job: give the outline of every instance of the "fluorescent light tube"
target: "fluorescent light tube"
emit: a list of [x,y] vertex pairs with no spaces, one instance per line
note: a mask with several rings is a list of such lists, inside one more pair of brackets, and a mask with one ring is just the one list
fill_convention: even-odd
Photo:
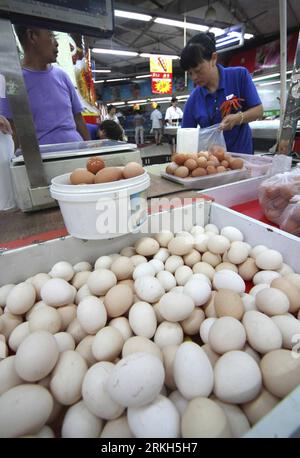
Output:
[[114,9],[114,14],[116,17],[120,17],[137,20],[149,22],[152,18],[152,16],[143,14],[126,11],[116,9],[115,11]]
[[157,54],[151,53],[143,53],[139,54],[140,56],[141,57],[147,58],[160,56],[163,57],[170,58],[174,60],[178,59],[181,57],[174,55],[159,54],[155,53]]
[[118,55],[133,56],[137,56],[138,54],[137,52],[129,51],[117,50],[113,49],[101,48],[94,48],[93,47],[92,52],[97,53],[107,54]]
[[137,79],[148,78],[152,76],[151,74],[147,74],[145,75],[139,75],[135,77]]
[[111,73],[111,70],[107,69],[101,69],[97,70],[92,70],[93,73]]
[[172,26],[176,27],[189,29],[193,30],[202,31],[204,32],[208,30],[208,26],[193,23],[175,20],[159,17],[154,20],[155,23]]

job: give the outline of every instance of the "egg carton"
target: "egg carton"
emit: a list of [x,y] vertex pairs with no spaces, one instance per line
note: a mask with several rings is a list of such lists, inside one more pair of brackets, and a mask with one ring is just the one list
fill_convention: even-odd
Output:
[[[204,225],[211,223],[219,227],[234,226],[244,233],[245,241],[252,245],[263,244],[270,248],[280,251],[284,257],[284,261],[290,265],[296,272],[300,272],[300,239],[287,233],[234,211],[216,203],[205,201],[198,201],[184,207],[179,207],[172,210],[159,213],[154,213],[149,216],[141,232],[137,234],[130,234],[104,241],[85,241],[69,236],[13,250],[4,251],[0,255],[0,285],[8,283],[18,283],[38,272],[48,272],[55,263],[63,259],[73,264],[82,261],[88,261],[94,263],[98,256],[119,252],[122,248],[133,245],[137,239],[146,235],[146,228],[151,228],[152,233],[162,230],[160,226],[166,216],[172,225],[177,218],[183,218],[188,221],[188,226],[184,229],[189,230],[194,225]],[[284,399],[267,415],[251,429],[247,433],[244,437],[299,437],[300,429],[299,409],[300,405],[300,387],[298,387]]]

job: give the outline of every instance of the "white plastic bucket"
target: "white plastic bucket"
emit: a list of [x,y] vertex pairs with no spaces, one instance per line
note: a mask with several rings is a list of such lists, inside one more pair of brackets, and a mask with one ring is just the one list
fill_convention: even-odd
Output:
[[65,224],[68,231],[72,236],[83,239],[105,239],[117,237],[132,232],[137,232],[147,217],[147,195],[146,191],[150,185],[150,177],[145,171],[144,174],[133,178],[120,180],[115,182],[97,184],[81,185],[73,185],[69,184],[70,173],[58,176],[52,179],[50,190],[51,196],[58,201]]

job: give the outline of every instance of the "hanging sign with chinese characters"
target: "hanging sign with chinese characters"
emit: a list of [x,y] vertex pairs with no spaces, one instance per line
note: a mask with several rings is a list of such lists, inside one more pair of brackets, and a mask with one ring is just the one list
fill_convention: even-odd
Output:
[[172,94],[172,59],[164,56],[154,56],[150,58],[150,69],[152,81],[152,94]]

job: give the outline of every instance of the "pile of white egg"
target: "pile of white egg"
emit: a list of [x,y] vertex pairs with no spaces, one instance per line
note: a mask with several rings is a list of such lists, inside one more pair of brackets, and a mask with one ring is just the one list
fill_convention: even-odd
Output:
[[[279,252],[261,245],[251,247],[237,228],[225,226],[221,231],[214,225],[210,224],[205,227],[195,226],[188,232],[172,233],[166,230],[152,237],[141,237],[133,247],[126,247],[118,254],[98,257],[94,266],[87,262],[80,262],[73,266],[65,261],[56,263],[49,273],[39,273],[17,285],[4,285],[0,289],[0,437],[98,437],[103,438],[124,437],[241,437],[300,383],[300,359],[294,349],[295,337],[300,334],[300,275],[284,262]],[[246,294],[246,282],[251,282],[252,289]]]

